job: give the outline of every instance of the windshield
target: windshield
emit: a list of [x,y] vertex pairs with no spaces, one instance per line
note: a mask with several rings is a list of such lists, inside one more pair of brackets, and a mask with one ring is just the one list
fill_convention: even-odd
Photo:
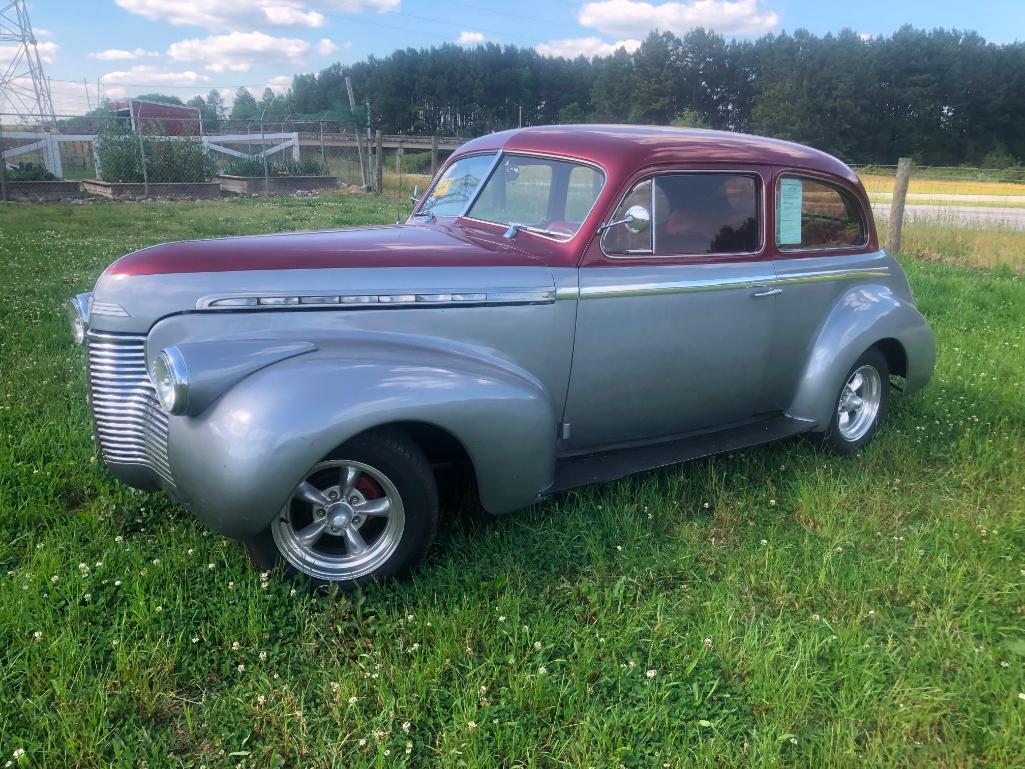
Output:
[[418,208],[417,213],[422,214],[432,213],[438,216],[460,216],[495,162],[496,153],[487,154],[467,156],[458,160],[448,167]]
[[[604,184],[604,174],[593,167],[569,161],[522,155],[504,154],[478,193],[482,178],[494,164],[495,155],[477,155],[460,159],[447,169],[421,207],[419,213],[431,212],[438,215],[465,215],[471,218],[504,225],[518,225],[524,230],[562,239],[573,236],[579,229],[593,206]],[[472,200],[472,207],[466,212],[465,207]]]

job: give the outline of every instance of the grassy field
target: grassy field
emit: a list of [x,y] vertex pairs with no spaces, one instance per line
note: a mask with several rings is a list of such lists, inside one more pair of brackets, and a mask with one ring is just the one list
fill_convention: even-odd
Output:
[[[987,195],[1014,196],[1025,196],[1025,184],[1005,182],[979,181],[962,178],[954,178],[944,179],[940,178],[916,177],[913,172],[908,189],[909,193]],[[872,193],[891,192],[894,181],[893,175],[870,173],[859,174],[867,192]]]
[[428,562],[413,579],[350,597],[314,596],[251,570],[239,545],[210,534],[164,497],[134,492],[112,481],[93,456],[80,351],[70,341],[61,304],[72,293],[87,289],[110,260],[131,249],[161,240],[394,220],[394,200],[352,196],[316,199],[242,200],[217,203],[0,207],[0,283],[8,289],[0,311],[0,763],[36,767],[815,767],[1021,767],[1025,739],[1025,275],[904,258],[916,296],[937,334],[940,363],[926,392],[895,400],[885,430],[863,456],[842,461],[799,439],[710,459],[555,498],[521,513],[492,520],[471,509],[447,509]]

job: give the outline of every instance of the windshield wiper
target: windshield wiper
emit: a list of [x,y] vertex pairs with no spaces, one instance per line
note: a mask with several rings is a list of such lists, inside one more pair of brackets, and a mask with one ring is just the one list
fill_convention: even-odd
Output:
[[519,231],[522,230],[537,234],[547,235],[555,237],[566,237],[566,233],[558,232],[528,225],[519,223],[509,223],[508,228],[502,236],[508,239],[514,238]]

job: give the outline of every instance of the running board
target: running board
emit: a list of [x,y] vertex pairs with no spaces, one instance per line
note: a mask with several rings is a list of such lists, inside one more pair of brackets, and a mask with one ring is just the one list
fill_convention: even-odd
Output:
[[658,443],[559,459],[556,464],[554,483],[547,493],[555,493],[584,486],[616,480],[636,473],[655,469],[686,461],[779,440],[810,430],[814,423],[783,416],[773,418],[726,429]]

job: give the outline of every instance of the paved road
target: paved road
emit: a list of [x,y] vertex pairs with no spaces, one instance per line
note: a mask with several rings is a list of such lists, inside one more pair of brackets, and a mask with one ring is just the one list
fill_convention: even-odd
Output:
[[[918,193],[908,192],[906,200],[914,202],[943,201],[976,202],[1025,203],[1025,195],[1020,194],[1016,195],[944,193]],[[871,192],[869,197],[876,198],[882,198],[888,200],[892,198],[892,192]]]
[[[918,204],[908,204],[905,208],[905,221],[934,222],[944,224],[962,225],[968,227],[989,227],[1025,230],[1025,208],[986,207],[976,206],[953,206]],[[874,203],[872,209],[877,220],[885,220],[889,214],[889,203]]]

